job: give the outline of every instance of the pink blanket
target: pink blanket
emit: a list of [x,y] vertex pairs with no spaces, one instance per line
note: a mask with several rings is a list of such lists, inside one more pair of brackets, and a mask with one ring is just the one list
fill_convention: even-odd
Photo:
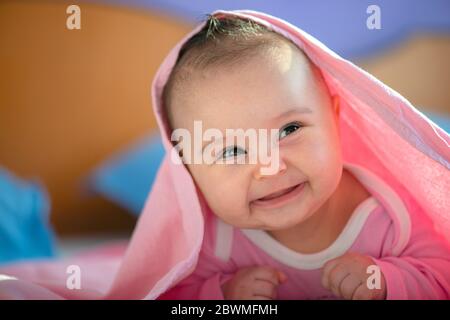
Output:
[[[68,299],[72,298],[101,299],[123,298],[132,299],[156,299],[187,277],[195,270],[204,240],[205,212],[202,198],[199,194],[189,173],[184,166],[175,164],[171,161],[169,152],[163,162],[129,245],[117,245],[103,248],[84,255],[61,261],[48,261],[12,265],[0,268],[0,298],[25,298]],[[405,202],[408,208],[418,206],[426,213],[440,233],[450,240],[450,162],[449,135],[428,119],[399,94],[356,66],[336,55],[317,40],[296,27],[278,18],[254,11],[219,11],[213,14],[234,15],[252,19],[293,40],[321,70],[332,93],[341,96],[341,121],[342,139],[350,142],[343,146],[343,159],[377,175]],[[181,46],[189,37],[202,28],[202,23],[177,44],[163,62],[154,80],[152,90],[153,106],[166,150],[171,150],[170,133],[162,118],[161,94]],[[398,236],[394,241],[395,254],[400,254],[407,244],[408,238]],[[78,270],[81,276],[77,289],[69,284]],[[399,229],[398,235],[403,234],[400,229],[409,228],[396,219],[395,228]]]

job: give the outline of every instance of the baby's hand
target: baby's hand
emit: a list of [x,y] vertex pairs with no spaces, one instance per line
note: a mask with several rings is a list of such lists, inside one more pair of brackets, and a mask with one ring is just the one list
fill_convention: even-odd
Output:
[[262,266],[257,267],[250,267],[239,269],[233,277],[222,285],[222,291],[226,300],[267,300],[276,299],[277,295],[277,286],[287,280],[287,278],[285,274],[270,267]]
[[375,265],[374,261],[368,256],[352,253],[347,253],[342,256],[327,262],[324,266],[322,276],[322,285],[333,292],[337,297],[341,297],[345,299],[360,300],[381,300],[386,298],[386,286],[384,276],[380,270],[380,289],[370,289],[367,284],[367,278],[372,275],[367,272],[367,268],[372,265]]

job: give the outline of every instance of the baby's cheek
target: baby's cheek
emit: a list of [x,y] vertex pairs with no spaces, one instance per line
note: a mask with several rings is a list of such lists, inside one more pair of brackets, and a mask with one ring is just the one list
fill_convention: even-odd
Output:
[[340,166],[342,166],[342,160],[340,148],[335,138],[323,135],[318,139],[312,143],[310,148],[311,152],[309,153],[308,164],[311,174],[317,177],[326,177],[325,181],[326,180],[330,181],[330,178],[335,178],[339,174]]
[[322,162],[313,163],[308,169],[310,170],[304,172],[308,172],[309,186],[311,196],[315,206],[321,206],[333,193],[336,189],[339,184],[340,178],[342,174],[342,167],[338,160],[328,158]]
[[242,201],[242,191],[237,187],[239,186],[233,187],[225,187],[221,186],[219,187],[215,187],[207,191],[210,196],[208,197],[214,206],[222,211],[226,211],[235,210],[241,205]]
[[225,193],[225,190],[217,201],[220,201],[221,210],[228,218],[231,221],[236,225],[240,225],[248,223],[250,209],[247,197],[247,192],[237,187]]

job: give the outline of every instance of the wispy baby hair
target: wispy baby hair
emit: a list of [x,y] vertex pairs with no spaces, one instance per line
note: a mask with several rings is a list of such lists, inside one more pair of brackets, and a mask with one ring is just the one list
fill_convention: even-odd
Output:
[[190,80],[193,73],[209,68],[225,66],[230,68],[246,61],[255,55],[270,51],[286,43],[295,46],[290,40],[260,24],[248,19],[232,16],[216,16],[208,14],[203,28],[184,43],[179,52],[177,60],[163,91],[163,99],[165,106],[169,124],[173,124],[172,94],[175,89],[180,87],[184,82]]

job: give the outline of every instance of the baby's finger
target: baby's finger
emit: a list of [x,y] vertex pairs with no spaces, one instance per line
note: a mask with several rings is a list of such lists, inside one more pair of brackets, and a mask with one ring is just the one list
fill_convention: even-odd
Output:
[[322,275],[321,282],[324,288],[329,289],[330,289],[329,275],[331,271],[339,262],[339,258],[336,258],[325,263],[322,270]]
[[369,289],[366,283],[363,283],[356,291],[351,299],[356,300],[378,300],[382,299],[382,300],[386,299],[386,292],[381,289]]
[[360,286],[362,282],[358,277],[353,274],[348,274],[342,281],[340,285],[339,290],[340,294],[344,299],[351,300],[356,289]]
[[276,299],[277,295],[277,291],[275,286],[270,282],[263,280],[256,280],[255,283],[254,290],[253,288],[254,295],[266,297],[272,299]]
[[278,271],[279,282],[281,283],[285,283],[283,282],[287,281],[288,278],[287,278],[286,274],[280,271]]
[[354,292],[352,296],[352,300],[368,300],[367,292],[368,288],[367,287],[363,282]]
[[329,290],[331,290],[336,296],[341,297],[342,297],[342,295],[340,291],[340,286],[342,281],[348,276],[350,272],[346,269],[344,265],[340,264],[337,264],[329,273]]
[[269,267],[260,267],[254,270],[253,276],[255,280],[263,280],[268,281],[274,285],[276,287],[279,283],[279,277],[278,272],[276,269]]

